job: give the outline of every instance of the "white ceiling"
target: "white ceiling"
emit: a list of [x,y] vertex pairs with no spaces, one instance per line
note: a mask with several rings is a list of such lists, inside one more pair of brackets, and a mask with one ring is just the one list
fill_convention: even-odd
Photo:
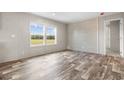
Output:
[[[72,23],[85,20],[93,18],[98,16],[99,15],[101,14],[97,12],[30,12],[33,14],[44,17],[50,19],[61,22],[66,23]],[[104,15],[110,15],[115,13],[112,12],[106,12],[108,13],[104,13]]]

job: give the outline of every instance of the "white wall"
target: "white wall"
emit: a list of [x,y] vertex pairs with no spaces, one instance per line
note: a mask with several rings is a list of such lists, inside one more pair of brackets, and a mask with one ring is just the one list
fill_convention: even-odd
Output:
[[92,52],[97,53],[97,18],[92,18],[94,19],[90,19],[82,22],[71,24],[68,25],[68,49],[70,49],[80,51]]
[[[58,51],[66,49],[66,25],[58,22],[42,18],[43,17],[36,16],[31,14],[23,13],[0,13],[0,62],[4,62],[18,59],[23,58],[39,55],[56,51]],[[53,25],[57,27],[57,45],[43,46],[34,47],[30,47],[30,39],[29,26],[30,22],[34,22],[42,24],[42,23],[48,25]],[[12,38],[11,35],[15,35],[15,38]]]

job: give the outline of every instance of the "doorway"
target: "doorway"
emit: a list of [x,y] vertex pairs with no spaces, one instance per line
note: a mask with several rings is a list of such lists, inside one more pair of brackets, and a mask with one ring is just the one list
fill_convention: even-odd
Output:
[[119,57],[122,56],[123,58],[123,20],[121,19],[112,19],[114,20],[109,20],[105,21],[105,37],[104,42],[105,40],[104,45],[105,45],[104,48],[104,53],[107,55],[115,56]]

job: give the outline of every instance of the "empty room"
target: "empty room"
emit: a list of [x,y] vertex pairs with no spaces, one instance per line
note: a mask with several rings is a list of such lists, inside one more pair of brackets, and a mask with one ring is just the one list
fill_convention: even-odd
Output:
[[124,78],[124,19],[124,12],[0,12],[0,80],[123,80]]

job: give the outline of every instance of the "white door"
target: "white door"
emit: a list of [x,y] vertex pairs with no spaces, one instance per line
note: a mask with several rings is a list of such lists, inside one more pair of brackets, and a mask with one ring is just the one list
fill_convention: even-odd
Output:
[[[123,41],[124,43],[124,38],[123,34],[124,36],[123,27],[123,19],[120,19],[120,56],[124,57],[124,50],[123,43],[124,45]],[[110,33],[110,26],[109,28],[110,22],[111,21],[105,21],[104,27],[105,25],[104,30],[104,54],[106,54],[106,34],[108,30]],[[111,38],[110,36],[109,38]],[[110,42],[109,41],[109,43],[110,43]]]

